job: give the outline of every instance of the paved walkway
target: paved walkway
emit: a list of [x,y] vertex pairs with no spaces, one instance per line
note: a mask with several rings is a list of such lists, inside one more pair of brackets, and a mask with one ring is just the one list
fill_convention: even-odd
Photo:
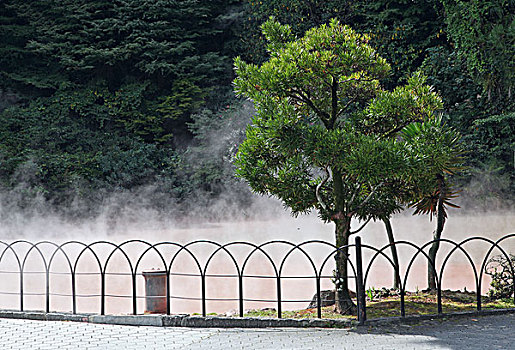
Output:
[[427,321],[413,326],[399,325],[360,328],[347,330],[337,329],[208,329],[141,327],[91,324],[86,323],[0,319],[0,348],[6,349],[158,349],[347,349],[515,349],[515,314],[510,314],[441,321]]

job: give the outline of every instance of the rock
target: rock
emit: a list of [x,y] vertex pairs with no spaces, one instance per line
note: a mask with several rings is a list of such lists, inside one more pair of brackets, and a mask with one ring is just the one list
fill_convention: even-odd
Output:
[[[321,296],[321,307],[330,306],[331,306],[335,304],[335,290],[324,290],[320,292]],[[315,294],[307,308],[307,309],[316,308],[317,306],[317,301],[316,294]],[[353,299],[354,298],[356,297],[356,293],[350,290],[349,291],[350,295]]]
[[[322,307],[326,306],[330,306],[335,304],[335,290],[324,290],[320,292],[321,296],[321,301],[320,303]],[[308,309],[317,307],[317,298],[316,294],[315,294],[307,308]]]
[[271,311],[273,312],[278,311],[274,308],[270,307],[267,307],[259,309],[261,311]]
[[234,309],[227,311],[225,314],[226,317],[232,317],[237,316],[239,315],[239,311],[237,309]]

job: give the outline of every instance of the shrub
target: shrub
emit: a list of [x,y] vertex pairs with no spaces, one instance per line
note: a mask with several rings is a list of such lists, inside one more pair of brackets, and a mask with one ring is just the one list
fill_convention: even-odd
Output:
[[490,291],[489,289],[488,293],[489,296],[494,299],[510,298],[513,294],[514,282],[514,277],[513,272],[515,269],[515,255],[509,254],[509,261],[504,255],[495,256],[488,261],[486,272],[492,278]]

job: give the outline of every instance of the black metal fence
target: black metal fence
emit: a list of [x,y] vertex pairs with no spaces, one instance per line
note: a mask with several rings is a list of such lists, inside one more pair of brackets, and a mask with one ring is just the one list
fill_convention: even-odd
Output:
[[[106,241],[99,241],[88,244],[76,240],[59,244],[47,241],[35,243],[23,240],[8,243],[0,241],[0,274],[16,275],[19,284],[16,291],[7,292],[0,287],[0,296],[15,295],[19,298],[19,310],[23,311],[26,297],[30,295],[40,295],[45,301],[44,312],[50,312],[51,299],[57,295],[70,299],[70,312],[77,313],[77,299],[84,295],[77,294],[77,278],[83,274],[97,276],[99,280],[99,293],[87,296],[98,298],[100,306],[99,313],[103,315],[106,310],[106,297],[115,296],[106,293],[106,282],[114,275],[125,275],[130,278],[130,295],[124,295],[132,301],[132,314],[138,314],[137,300],[145,297],[137,294],[137,276],[141,276],[141,263],[147,255],[154,254],[157,267],[166,273],[166,310],[169,315],[173,305],[186,299],[199,301],[202,315],[207,316],[207,301],[223,300],[237,302],[239,316],[243,318],[245,302],[272,302],[276,305],[277,317],[282,318],[283,303],[305,301],[284,299],[282,289],[285,280],[292,278],[303,278],[311,281],[317,305],[317,317],[322,317],[321,293],[321,281],[334,278],[326,272],[334,267],[334,256],[345,247],[348,251],[350,272],[346,278],[353,281],[355,287],[359,321],[363,322],[366,318],[366,291],[371,274],[378,265],[379,258],[389,266],[400,282],[400,298],[399,315],[405,317],[405,298],[408,280],[416,258],[423,258],[436,275],[437,312],[442,314],[442,281],[450,259],[460,252],[473,271],[477,310],[482,310],[481,288],[489,259],[493,256],[494,249],[510,262],[508,251],[502,246],[510,239],[515,238],[515,234],[509,234],[495,241],[482,237],[472,237],[457,243],[448,239],[440,239],[438,243],[450,245],[450,251],[438,256],[439,264],[433,264],[425,251],[435,240],[420,246],[408,241],[399,241],[379,248],[362,243],[358,236],[354,243],[344,247],[337,247],[327,242],[315,240],[295,244],[287,241],[272,241],[257,245],[247,242],[233,242],[225,244],[204,240],[181,244],[170,242],[151,243],[140,240],[132,240],[117,244]],[[237,279],[236,298],[208,298],[206,294],[207,282],[210,277]],[[245,298],[245,282],[246,278],[269,279],[275,281],[275,299]],[[172,295],[176,278],[186,276],[199,279],[200,298]],[[65,272],[58,273],[67,277],[71,294],[54,293],[50,279],[58,257]],[[309,275],[289,276],[285,274],[285,266],[293,254],[300,254],[310,267]],[[397,267],[388,253],[392,245],[411,248],[414,252],[405,265]],[[215,274],[207,272],[218,254],[224,254],[235,274]],[[44,293],[27,293],[25,286],[29,274],[44,275]],[[259,264],[265,264],[273,273],[266,275],[247,274],[251,260],[260,254]],[[173,270],[177,260],[180,255],[188,255],[192,266],[198,272],[188,273]],[[482,258],[477,266],[467,248],[474,242],[484,243]],[[109,271],[110,263],[116,253],[124,262],[128,270],[126,274]],[[96,272],[81,273],[78,269],[79,264],[86,259],[95,266]],[[307,247],[313,246],[324,247],[326,252],[315,260]],[[282,259],[273,259],[270,249],[279,246],[284,247]],[[200,258],[193,248],[200,246],[211,246],[211,251]],[[39,261],[40,271],[27,271],[28,262],[34,263],[34,258]],[[128,246],[139,245],[137,253],[130,256]],[[248,249],[246,254],[234,254],[235,247]],[[515,267],[510,261],[511,275],[515,278]],[[172,252],[164,253],[164,247],[173,248]],[[10,262],[9,270],[5,270],[7,258]],[[4,279],[0,286],[8,287]],[[515,285],[513,285],[513,296],[515,304]],[[103,249],[104,255],[98,252]],[[363,258],[366,253],[368,260]]]

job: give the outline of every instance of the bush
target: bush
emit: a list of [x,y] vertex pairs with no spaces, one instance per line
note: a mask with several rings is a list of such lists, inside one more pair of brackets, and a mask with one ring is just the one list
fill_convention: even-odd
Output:
[[512,268],[515,269],[515,255],[509,254],[509,260],[503,255],[493,257],[488,261],[486,273],[492,277],[491,288],[488,292],[489,297],[495,299],[509,298],[513,296],[514,280],[513,272]]

